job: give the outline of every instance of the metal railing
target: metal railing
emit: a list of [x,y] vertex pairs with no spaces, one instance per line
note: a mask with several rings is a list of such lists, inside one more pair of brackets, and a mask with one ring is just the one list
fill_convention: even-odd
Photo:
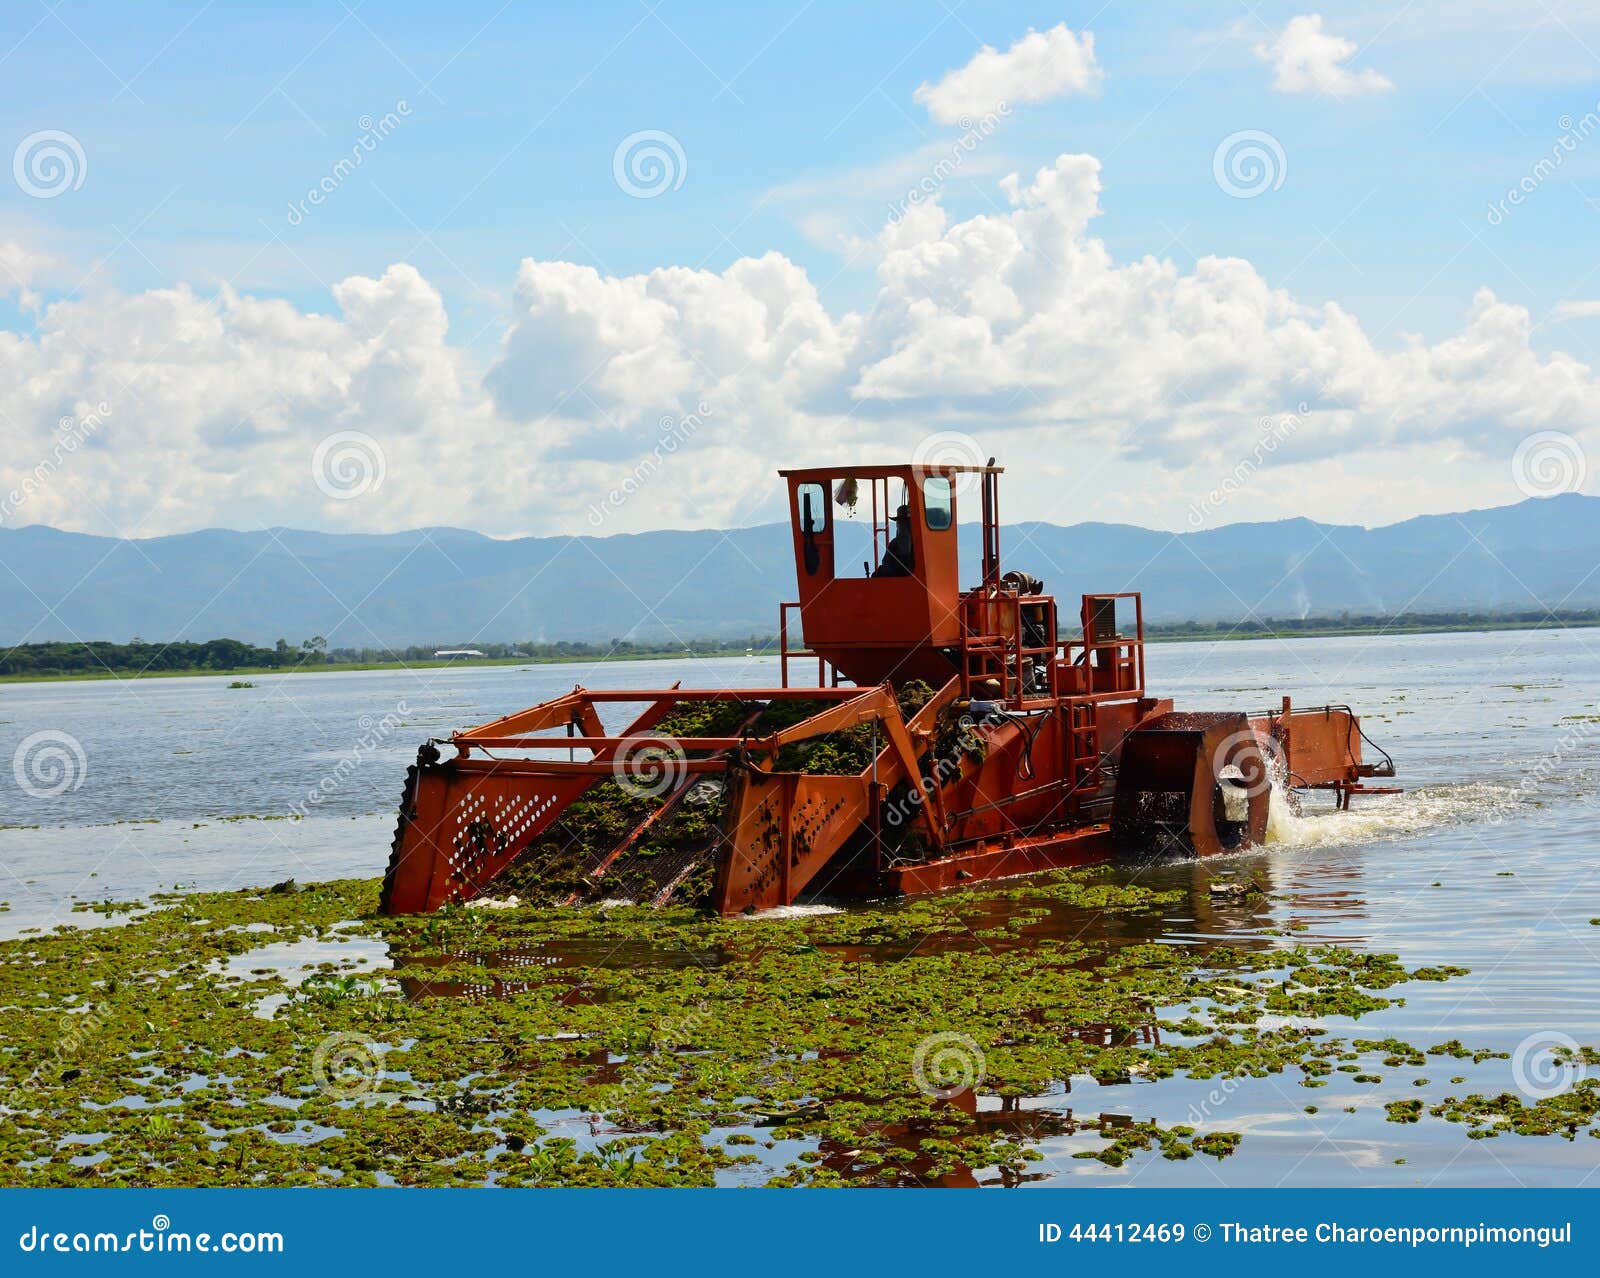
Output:
[[815,659],[818,664],[816,687],[825,688],[838,681],[832,680],[826,658],[820,654],[807,648],[791,649],[789,645],[789,633],[788,618],[790,609],[799,610],[801,606],[800,601],[782,601],[780,605],[779,636],[780,646],[780,686],[787,689],[790,685],[789,661]]

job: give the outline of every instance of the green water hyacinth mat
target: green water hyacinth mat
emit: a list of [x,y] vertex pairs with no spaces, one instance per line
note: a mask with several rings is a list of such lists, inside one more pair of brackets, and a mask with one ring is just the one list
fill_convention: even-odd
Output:
[[[871,909],[780,919],[718,920],[683,909],[452,909],[430,916],[379,918],[375,880],[165,897],[120,905],[117,925],[28,935],[0,944],[4,1040],[0,1058],[0,1180],[9,1185],[912,1185],[1035,1176],[1042,1139],[1082,1132],[1078,1156],[1117,1166],[1139,1159],[1227,1158],[1242,1141],[1220,1121],[1171,1126],[1020,1103],[1064,1093],[1067,1079],[1119,1082],[1256,1077],[1313,1090],[1342,1074],[1375,1081],[1386,1070],[1493,1056],[1453,1041],[1428,1047],[1334,1035],[1314,1018],[1355,1017],[1395,1005],[1409,982],[1451,980],[1462,968],[1406,968],[1392,956],[1277,940],[1206,949],[1145,942],[1178,895],[1121,884],[1099,869]],[[1475,1135],[1590,1131],[1600,1103],[1590,1085],[1533,1103],[1503,1094],[1389,1108],[1393,1122],[1453,1120]]]

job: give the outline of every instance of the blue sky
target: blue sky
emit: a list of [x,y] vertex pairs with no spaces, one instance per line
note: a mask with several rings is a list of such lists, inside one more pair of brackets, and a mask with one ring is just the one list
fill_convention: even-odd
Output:
[[[1595,362],[1600,320],[1571,304],[1600,297],[1600,138],[1580,142],[1497,224],[1487,214],[1600,100],[1600,16],[1571,3],[1158,5],[1078,4],[361,4],[17,3],[0,15],[0,137],[7,149],[40,130],[69,133],[85,156],[82,186],[45,200],[3,184],[0,232],[36,258],[29,286],[0,300],[0,324],[44,351],[52,321],[100,332],[85,307],[185,285],[204,301],[224,290],[286,302],[299,315],[339,315],[333,287],[407,262],[443,300],[449,357],[470,391],[500,358],[518,307],[514,287],[522,261],[582,263],[610,281],[675,266],[715,273],[774,252],[798,268],[834,319],[882,307],[881,255],[868,250],[899,188],[960,137],[914,97],[989,46],[1003,53],[1031,30],[1092,33],[1096,86],[1017,104],[937,194],[951,224],[1008,210],[997,182],[1081,152],[1099,159],[1100,211],[1088,230],[1120,265],[1151,255],[1188,274],[1202,258],[1237,258],[1311,312],[1335,301],[1380,352],[1450,341],[1482,288],[1528,313],[1532,355]],[[470,508],[424,498],[390,465],[395,504],[326,504],[322,494],[241,490],[214,508],[172,495],[153,474],[129,502],[105,489],[92,518],[68,492],[98,482],[85,466],[32,507],[35,519],[164,531],[205,519],[394,526],[410,511],[453,523],[490,508],[493,531],[546,531],[561,521],[517,513],[508,495],[480,492]],[[1282,89],[1266,47],[1295,19],[1312,13],[1356,51],[1339,65],[1389,86],[1346,94]],[[609,400],[590,424],[523,412],[493,426],[513,448],[577,459],[588,436],[610,466],[645,454],[649,439]],[[1522,436],[1486,448],[1480,398],[1454,411],[1461,430],[1426,438],[1481,471],[1428,491],[1396,515],[1493,500],[1488,475]],[[682,150],[682,183],[656,199],[631,198],[613,176],[617,143],[641,129],[668,133]],[[1283,154],[1282,183],[1253,199],[1232,198],[1213,176],[1218,143],[1244,129],[1271,135]],[[93,445],[135,467],[165,455],[153,404],[127,404]],[[1082,500],[1074,511],[1178,527],[1205,479],[1168,484],[1154,513],[1126,500]],[[321,203],[296,221],[290,211],[386,113],[399,121]],[[1317,517],[1377,520],[1385,501],[1359,502],[1300,486],[1299,506]],[[931,429],[975,430],[975,402],[933,397],[920,407]],[[711,519],[712,505],[640,501],[626,525]],[[296,447],[367,417],[319,404]],[[1193,456],[1132,448],[1121,488],[1152,463],[1178,474]],[[56,420],[60,392],[46,404],[12,408],[13,419]],[[1404,495],[1414,458],[1373,483]],[[731,455],[705,459],[693,482],[701,494]],[[1520,425],[1583,432],[1555,410]],[[236,437],[245,444],[289,430],[288,417]],[[1293,395],[1262,401],[1259,416],[1296,409]],[[715,431],[761,430],[725,412]],[[196,464],[211,483],[227,462],[207,457]],[[196,419],[193,430],[215,443],[223,427]],[[1236,441],[1205,473],[1249,452]],[[619,394],[644,420],[658,406]],[[142,343],[119,327],[124,360]],[[1265,502],[1272,515],[1295,508],[1279,494]],[[538,329],[552,360],[568,349]],[[120,303],[117,325],[143,322]],[[667,408],[693,408],[693,387]]]
[[[1600,25],[1567,4],[1529,30],[1540,6],[1339,6],[1327,16],[1402,88],[1379,98],[1345,102],[1277,94],[1251,46],[1305,6],[1044,4],[580,5],[281,4],[246,15],[236,6],[67,4],[52,16],[41,3],[7,6],[4,123],[9,134],[65,127],[90,149],[92,179],[72,202],[48,205],[48,228],[85,257],[108,253],[137,225],[137,250],[118,251],[114,277],[127,287],[220,280],[325,306],[327,282],[406,257],[462,304],[500,290],[521,256],[570,257],[629,273],[665,263],[722,267],[741,254],[777,249],[824,277],[839,264],[798,232],[799,200],[762,200],[772,189],[884,165],[945,133],[911,104],[915,86],[965,62],[982,42],[1004,46],[1031,27],[1090,25],[1106,75],[1101,95],[1026,107],[1006,132],[1003,150],[1025,168],[1061,150],[1089,150],[1105,163],[1104,236],[1118,255],[1237,253],[1308,299],[1337,298],[1359,313],[1402,314],[1400,324],[1432,335],[1452,326],[1479,284],[1547,312],[1585,271],[1582,246],[1600,225],[1600,154],[1574,157],[1565,176],[1498,229],[1486,226],[1485,209],[1558,137],[1560,116],[1580,117],[1600,95]],[[1216,189],[1209,162],[1216,139],[1241,128],[1267,128],[1285,145],[1290,175],[1273,199],[1240,203]],[[672,201],[632,201],[611,180],[611,150],[620,136],[644,128],[670,131],[685,147],[689,174]],[[361,116],[380,116],[405,100],[414,116],[353,183],[297,230],[285,224],[285,210],[352,142]],[[834,281],[843,302],[859,300],[860,281]],[[262,252],[263,220],[286,242]]]

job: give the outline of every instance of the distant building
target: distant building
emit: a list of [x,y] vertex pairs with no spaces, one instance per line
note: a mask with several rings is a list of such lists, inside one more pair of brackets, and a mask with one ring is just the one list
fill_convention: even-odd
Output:
[[433,655],[436,658],[462,658],[483,657],[487,655],[478,649],[448,649],[436,650]]

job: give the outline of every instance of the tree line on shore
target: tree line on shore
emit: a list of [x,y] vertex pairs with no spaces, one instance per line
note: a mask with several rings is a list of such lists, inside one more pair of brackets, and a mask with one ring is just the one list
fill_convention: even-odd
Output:
[[1301,618],[1252,618],[1241,620],[1188,621],[1145,624],[1146,638],[1201,638],[1231,636],[1334,633],[1353,631],[1467,631],[1538,626],[1543,627],[1587,626],[1600,624],[1600,609],[1565,610],[1557,612],[1539,609],[1507,612],[1457,611],[1419,613],[1314,615]]
[[[680,642],[615,640],[604,642],[426,644],[400,647],[329,647],[326,638],[314,636],[295,644],[280,638],[271,648],[228,638],[200,641],[148,642],[136,637],[127,643],[64,641],[22,644],[0,650],[0,677],[47,677],[68,675],[246,671],[433,662],[441,651],[472,654],[450,658],[467,662],[478,660],[578,661],[690,655],[775,654],[777,637],[753,635],[742,640],[698,639]],[[1146,623],[1147,639],[1208,638],[1382,630],[1472,630],[1535,626],[1600,625],[1600,608],[1553,613],[1540,610],[1496,613],[1451,612],[1422,614],[1313,616],[1304,618]]]
[[136,638],[124,644],[107,641],[30,643],[0,650],[0,677],[191,672],[325,668],[336,666],[433,662],[440,651],[469,651],[482,655],[454,659],[523,659],[539,661],[641,657],[671,654],[708,655],[767,650],[776,640],[753,636],[745,641],[709,639],[677,643],[618,640],[603,642],[427,644],[398,647],[329,647],[325,639],[317,635],[294,646],[282,638],[271,648],[228,638],[199,641],[149,642]]

